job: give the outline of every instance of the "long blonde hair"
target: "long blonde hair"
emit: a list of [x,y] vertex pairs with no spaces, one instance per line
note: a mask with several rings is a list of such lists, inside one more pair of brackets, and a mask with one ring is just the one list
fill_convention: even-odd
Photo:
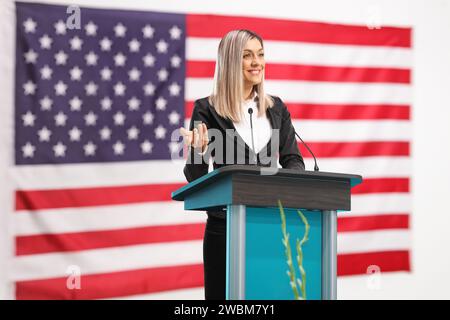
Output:
[[[241,104],[244,100],[243,92],[244,82],[242,68],[243,51],[247,41],[256,38],[264,49],[262,37],[249,30],[241,29],[228,32],[221,40],[218,49],[218,53],[213,84],[213,92],[209,97],[209,103],[214,106],[216,112],[224,118],[228,118],[235,122],[241,121]],[[273,106],[274,102],[271,96],[265,94],[264,89],[264,72],[261,83],[253,86],[253,91],[257,92],[259,100],[259,115],[265,114],[267,109]]]

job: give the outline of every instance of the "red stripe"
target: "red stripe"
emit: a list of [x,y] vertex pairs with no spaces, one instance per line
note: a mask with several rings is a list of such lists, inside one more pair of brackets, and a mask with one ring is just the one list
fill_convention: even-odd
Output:
[[232,30],[239,29],[249,29],[257,33],[265,40],[293,41],[319,43],[334,44],[368,45],[379,46],[411,47],[411,28],[390,27],[384,26],[379,29],[369,29],[368,27],[360,25],[349,25],[315,22],[309,22],[296,20],[260,18],[252,17],[212,15],[192,14],[188,14],[186,20],[187,36],[192,37],[221,38],[227,33]]
[[86,188],[70,189],[36,190],[22,190],[16,191],[15,198],[16,210],[32,210],[75,207],[85,207],[90,206],[113,205],[159,201],[171,201],[171,192],[183,186],[183,184],[174,184],[157,184],[109,187]]
[[387,251],[385,252],[359,253],[355,254],[339,254],[337,262],[338,276],[361,274],[368,274],[369,268],[371,266],[377,266],[381,272],[406,271],[411,271],[410,262],[410,258],[409,251]]
[[[409,142],[401,141],[368,141],[364,142],[307,142],[308,145],[314,153],[316,157],[354,157],[377,156],[409,156],[410,152],[410,146]],[[302,143],[298,142],[301,153],[303,157],[308,158],[312,157]]]
[[353,194],[381,193],[396,192],[406,193],[410,191],[409,186],[409,178],[364,178],[363,182],[351,189],[351,194]]
[[21,300],[32,299],[96,299],[120,297],[142,294],[146,294],[163,291],[199,287],[203,286],[203,264],[165,267],[144,269],[101,274],[81,275],[81,289],[77,290],[68,290],[66,285],[67,281],[67,277],[27,281],[21,281],[16,283],[16,298]]
[[[342,67],[289,64],[285,64],[267,63],[265,71],[265,79],[288,80],[316,81],[327,82],[351,82],[374,83],[410,83],[410,70],[406,69],[391,68],[357,67]],[[187,61],[186,77],[191,78],[213,78],[215,69],[215,61]]]
[[23,236],[16,236],[16,255],[25,255],[55,252],[62,252],[86,250],[113,247],[141,244],[180,241],[198,240],[203,238],[204,228],[204,223],[196,224],[184,224],[168,226],[155,226],[115,230],[52,234],[46,234]]
[[409,214],[384,214],[382,215],[367,216],[353,217],[338,217],[338,232],[350,232],[365,231],[385,229],[409,229]]
[[[410,119],[410,106],[406,105],[388,105],[384,104],[376,105],[350,104],[321,104],[299,103],[292,103],[288,102],[286,105],[291,115],[291,119],[327,120],[368,120],[385,119],[408,120]],[[186,101],[185,106],[185,119],[191,119],[194,105],[194,101]]]

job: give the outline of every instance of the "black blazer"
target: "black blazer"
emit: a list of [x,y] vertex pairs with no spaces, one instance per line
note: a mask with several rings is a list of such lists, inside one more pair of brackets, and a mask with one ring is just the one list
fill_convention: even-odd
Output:
[[[262,166],[269,166],[267,156],[272,160],[272,167],[276,162],[276,153],[278,152],[280,165],[284,168],[304,170],[305,166],[296,141],[294,128],[292,124],[290,114],[286,106],[280,98],[276,96],[272,96],[275,102],[273,108],[268,108],[266,113],[271,125],[272,129],[279,129],[279,146],[278,150],[272,150],[271,145],[272,137],[269,141],[265,148],[255,155],[252,149],[248,147],[242,138],[237,133],[232,137],[226,129],[235,129],[233,122],[229,119],[221,117],[216,111],[214,107],[208,102],[208,97],[202,98],[195,101],[189,129],[194,130],[194,122],[201,122],[205,123],[208,129],[213,128],[219,129],[222,134],[223,148],[223,160],[226,160],[226,146],[234,148],[234,160],[218,163],[215,159],[215,152],[213,149],[208,157],[208,151],[204,157],[198,154],[194,148],[190,148],[184,170],[185,178],[190,182],[208,173],[209,156],[214,157],[213,165],[214,169],[224,166],[224,165],[237,164],[238,155],[243,156],[239,159],[245,159],[245,164],[250,164]],[[238,150],[245,150],[245,155],[240,154]],[[256,157],[257,163],[253,162]],[[215,140],[211,138],[210,143]]]

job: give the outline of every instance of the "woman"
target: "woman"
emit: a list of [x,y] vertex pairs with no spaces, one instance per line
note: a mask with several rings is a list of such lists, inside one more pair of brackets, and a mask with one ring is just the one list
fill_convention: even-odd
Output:
[[[234,30],[225,35],[219,45],[212,95],[195,101],[189,130],[179,128],[189,149],[188,158],[183,172],[189,182],[200,177],[208,172],[209,156],[213,158],[214,169],[226,165],[240,163],[242,159],[247,164],[269,166],[274,162],[263,161],[263,154],[267,156],[266,160],[275,158],[278,152],[280,165],[284,168],[304,170],[304,163],[296,142],[295,133],[288,110],[280,98],[264,94],[264,76],[265,66],[263,42],[260,36],[249,30]],[[205,294],[205,299],[225,299],[226,223],[224,211],[208,211],[203,247]],[[222,147],[216,147],[208,153],[213,141],[209,139],[209,130],[222,134]],[[278,147],[275,151],[272,147],[274,142]],[[243,153],[239,153],[239,149],[244,149]],[[234,151],[230,162],[229,156]]]

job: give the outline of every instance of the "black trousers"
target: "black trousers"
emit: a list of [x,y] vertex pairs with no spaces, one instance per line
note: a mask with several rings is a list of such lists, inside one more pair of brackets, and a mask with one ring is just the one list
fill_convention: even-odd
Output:
[[206,300],[225,300],[226,286],[226,220],[209,215],[208,216],[204,235],[203,248],[204,274],[205,296]]

